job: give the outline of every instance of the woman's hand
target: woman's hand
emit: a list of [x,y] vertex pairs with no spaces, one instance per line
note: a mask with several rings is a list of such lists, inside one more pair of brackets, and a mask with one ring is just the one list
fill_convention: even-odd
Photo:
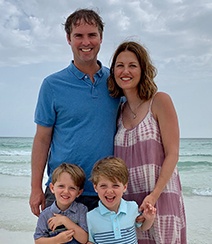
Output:
[[157,199],[154,197],[152,193],[151,193],[145,197],[142,203],[139,208],[141,212],[142,211],[145,209],[147,208],[145,207],[149,204],[150,204],[154,207],[156,203]]

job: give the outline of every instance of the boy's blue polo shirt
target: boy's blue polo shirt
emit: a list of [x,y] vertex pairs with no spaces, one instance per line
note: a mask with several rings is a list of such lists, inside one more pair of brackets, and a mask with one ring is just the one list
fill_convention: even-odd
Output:
[[100,243],[109,243],[111,244],[116,243],[123,244],[125,243],[136,244],[137,242],[135,222],[136,217],[139,215],[137,202],[131,201],[126,201],[122,198],[120,205],[118,213],[109,210],[103,205],[101,201],[99,201],[99,206],[93,210],[87,213],[87,221],[89,233],[89,241],[97,244]]

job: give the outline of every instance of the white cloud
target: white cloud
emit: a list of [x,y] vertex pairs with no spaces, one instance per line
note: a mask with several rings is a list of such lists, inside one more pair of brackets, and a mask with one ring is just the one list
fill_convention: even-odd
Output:
[[[202,129],[202,136],[212,136],[212,110],[205,114],[202,107],[212,103],[209,92],[212,88],[211,82],[212,72],[212,30],[210,26],[212,21],[212,5],[211,0],[165,0],[161,1],[155,0],[135,0],[129,1],[115,0],[103,1],[65,0],[61,1],[55,0],[0,0],[0,54],[0,107],[1,111],[0,118],[1,123],[0,135],[14,134],[19,126],[18,134],[24,133],[32,135],[33,113],[40,84],[45,76],[66,66],[72,57],[71,51],[66,41],[63,24],[67,16],[77,8],[92,8],[100,13],[105,23],[104,39],[99,57],[104,64],[108,65],[113,52],[118,44],[124,40],[129,39],[139,41],[145,45],[149,51],[154,63],[158,69],[157,83],[160,89],[168,92],[173,98],[179,111],[180,122],[184,136],[190,136],[201,135],[198,124],[202,123],[202,127],[211,129],[209,133]],[[195,129],[189,130],[187,126],[188,119],[193,121]],[[21,129],[24,123],[28,133]],[[24,112],[26,120],[20,114]],[[25,103],[24,95],[28,103]]]

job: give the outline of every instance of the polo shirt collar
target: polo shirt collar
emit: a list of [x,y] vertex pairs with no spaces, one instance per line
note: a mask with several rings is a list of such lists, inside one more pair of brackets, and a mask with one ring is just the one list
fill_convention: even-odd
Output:
[[[127,204],[125,200],[123,199],[122,198],[120,204],[119,209],[117,215],[121,213],[122,213],[126,214],[127,212]],[[103,204],[100,200],[99,203],[99,210],[101,215],[110,214],[114,212],[109,210],[103,205]]]
[[[70,66],[69,66],[72,73],[79,79],[83,79],[87,74],[84,73],[77,68],[74,64],[73,60],[72,59]],[[100,67],[100,68],[96,74],[97,75],[100,77],[104,76],[103,75],[103,68],[102,64],[98,59],[97,62]]]
[[56,202],[55,200],[54,202],[50,207],[51,212],[54,213],[59,214],[63,213],[65,215],[67,214],[65,213],[72,212],[76,213],[77,211],[77,203],[74,201],[69,207],[69,208],[64,211],[62,211],[57,207]]

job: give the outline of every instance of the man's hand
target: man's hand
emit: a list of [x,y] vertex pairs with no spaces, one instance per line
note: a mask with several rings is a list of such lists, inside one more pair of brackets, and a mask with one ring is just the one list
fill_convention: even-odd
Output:
[[40,191],[32,191],[30,196],[30,200],[29,202],[31,210],[34,215],[39,216],[41,211],[44,210],[45,206],[45,196],[42,190],[38,190]]

